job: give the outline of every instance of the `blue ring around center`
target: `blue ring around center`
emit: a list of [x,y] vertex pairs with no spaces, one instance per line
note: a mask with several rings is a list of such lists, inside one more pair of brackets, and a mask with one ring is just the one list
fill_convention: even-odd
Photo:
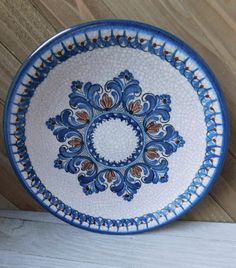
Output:
[[[135,161],[140,155],[142,153],[144,145],[144,135],[143,130],[141,126],[134,118],[130,116],[126,113],[117,112],[107,112],[109,113],[105,113],[101,114],[92,121],[89,126],[85,135],[85,141],[87,148],[88,151],[92,158],[96,160],[96,162],[97,162],[103,165],[115,168],[123,167],[128,165]],[[111,161],[107,160],[103,157],[101,157],[94,146],[93,139],[93,135],[96,129],[97,125],[98,125],[103,122],[111,120],[112,119],[119,119],[126,122],[128,126],[132,126],[134,131],[136,132],[135,134],[138,138],[137,146],[131,155],[127,155],[127,159],[118,161]]]

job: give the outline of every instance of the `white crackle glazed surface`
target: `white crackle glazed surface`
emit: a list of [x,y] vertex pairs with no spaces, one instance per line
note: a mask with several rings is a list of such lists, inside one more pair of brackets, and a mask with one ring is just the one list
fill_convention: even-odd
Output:
[[[134,217],[159,210],[183,193],[191,182],[203,161],[205,155],[206,141],[205,143],[206,131],[203,109],[196,93],[185,77],[181,76],[178,71],[168,63],[155,56],[139,50],[116,47],[111,47],[102,49],[98,49],[72,57],[62,64],[55,67],[38,87],[31,101],[26,117],[27,121],[26,128],[26,143],[32,164],[37,175],[51,192],[68,205],[86,214],[108,218],[125,218]],[[68,95],[70,91],[70,85],[73,80],[104,84],[125,69],[129,70],[140,83],[144,93],[149,92],[156,94],[169,94],[171,98],[171,113],[170,122],[185,140],[185,145],[168,158],[169,166],[169,182],[161,184],[143,184],[131,202],[126,202],[108,190],[100,193],[87,196],[83,193],[78,181],[77,176],[55,168],[53,163],[58,153],[59,143],[48,129],[45,124],[49,117],[59,114],[63,109],[68,108]],[[103,139],[97,140],[100,146],[107,150],[106,146],[107,132]],[[120,157],[119,152],[114,152],[114,159]],[[131,137],[128,144],[131,146],[134,141]],[[114,139],[114,135],[111,135],[110,139]]]

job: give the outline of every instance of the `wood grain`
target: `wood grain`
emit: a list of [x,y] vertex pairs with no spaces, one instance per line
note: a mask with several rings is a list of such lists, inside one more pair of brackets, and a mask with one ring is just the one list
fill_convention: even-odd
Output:
[[6,210],[5,209],[17,210],[17,207],[8,200],[3,196],[0,194],[0,209]]
[[47,213],[25,213],[21,211],[13,212],[1,211],[0,216],[0,259],[1,267],[13,268],[16,267],[49,267],[77,267],[184,267],[201,267],[232,268],[236,266],[236,224],[230,224],[193,222],[191,223],[182,221],[173,223],[158,230],[147,233],[134,236],[129,235],[125,236],[106,236],[84,231],[66,224],[61,223],[57,223],[55,218]]
[[[109,266],[90,263],[88,263],[73,261],[62,259],[60,259],[60,257],[51,258],[53,257],[41,256],[33,255],[33,256],[26,254],[13,252],[6,250],[2,250],[0,259],[1,261],[1,268],[16,268],[14,267],[20,268],[18,267],[25,268],[32,267],[32,263],[34,268],[55,268],[55,267],[59,268],[63,268],[67,267],[72,268],[78,268],[79,266],[85,268],[96,268],[109,267],[113,268],[118,266]],[[20,261],[20,267],[19,264],[19,259]]]
[[[212,189],[210,193],[200,204],[184,217],[184,219],[195,220],[231,222],[236,220],[236,211],[235,207],[236,197],[236,138],[236,92],[235,88],[236,82],[236,0],[184,0],[180,1],[168,0],[118,0],[30,0],[1,0],[0,5],[0,101],[1,120],[3,106],[10,83],[21,63],[39,44],[57,32],[73,25],[94,19],[117,18],[125,18],[143,21],[158,26],[179,36],[198,52],[212,69],[220,83],[226,99],[230,116],[231,126],[230,132],[231,136],[228,156],[218,181]],[[3,171],[0,175],[0,193],[12,203],[22,209],[39,209],[39,206],[35,204],[19,184],[6,157],[1,133],[0,138],[0,154],[1,158],[0,167]]]

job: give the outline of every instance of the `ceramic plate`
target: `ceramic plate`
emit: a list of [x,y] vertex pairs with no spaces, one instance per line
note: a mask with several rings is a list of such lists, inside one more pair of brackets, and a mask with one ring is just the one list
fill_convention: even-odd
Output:
[[134,233],[152,229],[163,225],[177,218],[185,213],[203,197],[215,180],[221,168],[227,146],[228,126],[225,105],[218,85],[212,73],[200,57],[184,43],[176,37],[158,28],[138,22],[114,20],[87,23],[68,29],[51,38],[38,48],[24,63],[11,86],[5,111],[5,138],[10,160],[21,182],[37,201],[56,216],[73,225],[92,231],[112,233]]

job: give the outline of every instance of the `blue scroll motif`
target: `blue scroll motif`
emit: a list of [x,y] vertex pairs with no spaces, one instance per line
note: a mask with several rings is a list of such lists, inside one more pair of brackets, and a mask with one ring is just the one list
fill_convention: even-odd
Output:
[[[59,169],[63,169],[67,172],[74,174],[78,174],[78,181],[83,190],[86,195],[102,192],[108,188],[118,196],[122,196],[124,200],[131,201],[140,188],[142,184],[156,183],[164,183],[168,181],[168,157],[184,145],[185,141],[169,122],[170,118],[171,105],[171,97],[165,94],[161,95],[154,95],[150,93],[142,94],[142,88],[131,72],[124,70],[116,77],[102,85],[89,82],[73,81],[71,87],[71,92],[69,95],[69,102],[70,108],[62,111],[61,114],[51,118],[46,123],[47,127],[52,131],[58,141],[64,144],[59,147],[58,158],[54,161],[54,166]],[[96,125],[94,122],[110,119],[108,117],[121,119],[132,125],[135,131],[139,141],[134,153],[124,161],[119,162],[111,161],[106,161],[97,154],[90,139],[91,134]],[[148,139],[144,139],[144,133],[147,135]],[[123,171],[119,170],[122,165]]]

